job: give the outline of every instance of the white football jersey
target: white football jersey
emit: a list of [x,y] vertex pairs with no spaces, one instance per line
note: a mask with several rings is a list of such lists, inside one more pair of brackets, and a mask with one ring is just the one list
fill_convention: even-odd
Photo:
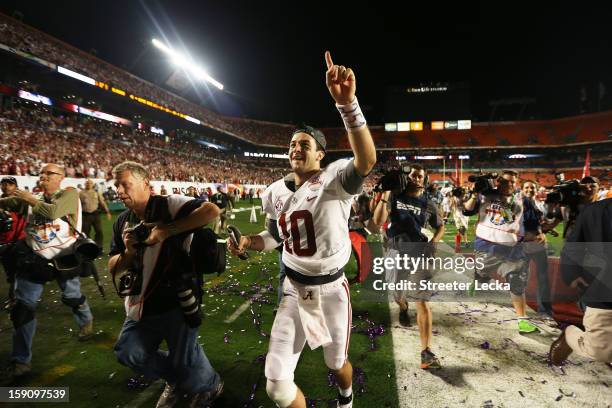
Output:
[[276,181],[265,190],[262,197],[262,207],[271,219],[276,220],[279,234],[284,241],[283,261],[286,266],[304,275],[312,276],[327,275],[346,265],[351,255],[351,243],[349,237],[348,222],[353,194],[346,192],[340,181],[340,176],[351,160],[343,159],[334,162],[314,175],[295,192],[291,191],[286,185],[284,179]]

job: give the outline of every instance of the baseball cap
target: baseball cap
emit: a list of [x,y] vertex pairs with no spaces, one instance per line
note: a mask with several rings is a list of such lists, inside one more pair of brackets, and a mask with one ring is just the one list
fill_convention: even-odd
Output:
[[16,181],[15,177],[7,176],[5,177],[4,177],[0,180],[0,184],[3,183],[9,183],[13,184],[17,186],[17,179]]
[[582,178],[580,182],[582,184],[591,183],[595,183],[600,184],[599,180],[597,177],[591,176],[586,176]]
[[324,152],[326,152],[326,140],[324,134],[319,130],[307,125],[303,125],[299,128],[294,130],[292,134],[292,138],[296,133],[305,133],[311,136],[317,143],[321,147]]

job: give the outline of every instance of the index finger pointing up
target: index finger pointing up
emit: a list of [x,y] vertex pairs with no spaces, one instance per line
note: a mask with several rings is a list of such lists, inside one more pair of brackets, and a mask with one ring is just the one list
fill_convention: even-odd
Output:
[[329,51],[325,51],[325,58],[327,66],[328,70],[329,69],[334,66],[331,56],[331,55]]

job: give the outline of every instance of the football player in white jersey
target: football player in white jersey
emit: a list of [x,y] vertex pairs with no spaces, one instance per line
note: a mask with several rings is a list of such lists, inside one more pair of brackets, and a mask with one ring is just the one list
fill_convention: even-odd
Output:
[[369,174],[376,162],[376,152],[372,138],[355,96],[356,84],[354,72],[349,68],[333,64],[330,53],[326,52],[326,85],[343,119],[354,156],[352,160],[339,160],[322,169],[320,164],[325,154],[326,142],[324,134],[308,125],[293,132],[289,147],[289,159],[293,173],[267,187],[262,197],[262,205],[276,230],[272,232],[264,231],[257,235],[241,237],[238,247],[229,244],[230,249],[235,256],[247,249],[260,251],[273,249],[284,241],[283,261],[287,275],[283,287],[284,294],[272,328],[265,370],[268,396],[281,408],[306,408],[305,394],[294,384],[294,371],[306,341],[312,349],[322,346],[326,365],[334,372],[339,387],[338,406],[344,408],[352,407],[352,367],[347,358],[351,325],[351,312],[349,288],[343,270],[350,257],[351,252],[348,225],[352,197],[360,192],[364,178]]

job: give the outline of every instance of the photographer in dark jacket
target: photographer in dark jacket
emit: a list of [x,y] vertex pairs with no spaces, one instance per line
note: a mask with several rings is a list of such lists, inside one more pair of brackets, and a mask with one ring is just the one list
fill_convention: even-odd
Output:
[[[25,227],[27,219],[27,214],[23,214],[15,211],[5,211],[3,216],[6,227],[11,229],[4,229],[0,234],[0,255],[3,267],[7,276],[7,283],[9,284],[8,297],[6,304],[9,308],[14,299],[14,283],[16,271],[16,267],[15,263],[16,259],[12,253],[16,242],[25,238]],[[4,198],[12,196],[15,190],[18,188],[17,181],[14,177],[6,176],[0,182],[0,187],[2,191],[0,198]]]
[[[215,205],[180,195],[160,196],[151,196],[148,171],[142,164],[127,161],[118,165],[112,170],[118,194],[128,210],[120,215],[113,227],[109,267],[114,280],[121,275],[120,286],[122,293],[127,293],[125,304],[127,316],[114,349],[119,362],[150,378],[164,378],[166,386],[157,403],[156,408],[171,407],[177,403],[179,396],[185,393],[192,397],[190,407],[205,407],[220,395],[224,384],[209,362],[202,348],[197,342],[199,319],[199,305],[193,293],[197,288],[186,286],[177,287],[178,277],[193,275],[192,266],[185,257],[192,239],[192,231],[205,225],[218,216],[219,210]],[[160,343],[165,340],[168,346],[168,352],[159,350]],[[141,221],[149,223],[142,226]]]
[[[410,256],[435,256],[435,243],[439,242],[444,234],[444,225],[437,207],[434,202],[424,196],[425,170],[419,164],[412,164],[405,185],[393,192],[389,191],[384,192],[374,211],[373,220],[376,225],[382,226],[389,218],[390,222],[387,230],[388,246],[386,257],[392,258],[401,253],[406,253]],[[422,290],[418,290],[407,293],[415,300],[417,313],[417,321],[421,343],[421,369],[432,369],[441,367],[439,360],[430,349],[432,337],[432,313],[429,303],[431,292]],[[417,283],[433,278],[430,270],[424,269],[409,272],[409,276],[403,276],[401,271],[395,268],[387,269],[387,282],[398,282],[404,279]],[[409,327],[408,306],[405,291],[396,291],[393,296],[400,309],[399,323]],[[434,230],[434,235],[429,243],[427,237],[420,231],[428,223]]]
[[591,359],[608,363],[612,362],[612,199],[606,199],[583,208],[577,220],[572,232],[567,239],[561,255],[561,271],[564,282],[574,289],[579,289],[582,293],[581,300],[586,306],[583,321],[584,331],[575,326],[568,326],[560,337],[550,347],[550,360],[555,365],[560,365],[573,352]]

